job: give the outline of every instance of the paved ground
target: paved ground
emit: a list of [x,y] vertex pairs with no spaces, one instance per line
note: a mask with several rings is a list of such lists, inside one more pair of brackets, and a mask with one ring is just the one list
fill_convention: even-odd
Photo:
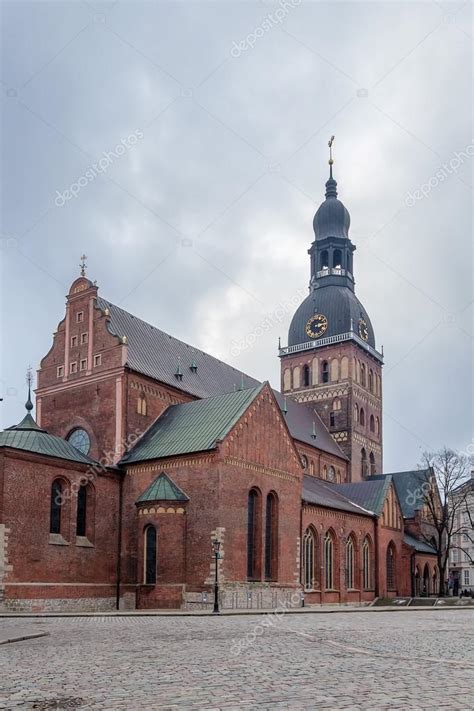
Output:
[[[474,709],[474,614],[467,610],[419,611],[411,612],[294,615],[205,618],[96,617],[28,620],[29,631],[48,631],[50,636],[0,646],[0,708],[5,709],[184,709],[355,709],[397,710]],[[18,621],[3,618],[0,623],[4,637],[18,625]]]

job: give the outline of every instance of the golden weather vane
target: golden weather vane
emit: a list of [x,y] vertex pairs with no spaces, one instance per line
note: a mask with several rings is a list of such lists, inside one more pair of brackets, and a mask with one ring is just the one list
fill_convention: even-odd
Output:
[[86,274],[86,269],[87,265],[86,263],[87,257],[84,253],[80,258],[81,260],[81,264],[79,265],[81,270],[81,276],[85,276]]

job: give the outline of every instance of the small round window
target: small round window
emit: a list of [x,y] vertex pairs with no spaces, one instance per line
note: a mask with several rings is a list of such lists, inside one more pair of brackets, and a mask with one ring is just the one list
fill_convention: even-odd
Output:
[[88,433],[82,428],[79,428],[74,430],[68,435],[67,440],[77,449],[84,454],[88,454],[90,450],[90,438]]

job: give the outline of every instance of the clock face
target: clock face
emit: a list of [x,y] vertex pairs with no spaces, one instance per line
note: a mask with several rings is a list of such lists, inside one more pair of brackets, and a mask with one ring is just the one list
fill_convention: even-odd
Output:
[[326,317],[322,314],[314,314],[308,321],[305,328],[306,334],[311,338],[319,338],[327,329],[328,325],[328,321]]
[[362,317],[359,321],[359,334],[362,339],[366,341],[368,340],[369,335],[367,325],[364,319]]
[[67,440],[77,449],[84,454],[88,455],[90,448],[90,438],[87,432],[83,428],[79,428],[74,430],[68,435]]

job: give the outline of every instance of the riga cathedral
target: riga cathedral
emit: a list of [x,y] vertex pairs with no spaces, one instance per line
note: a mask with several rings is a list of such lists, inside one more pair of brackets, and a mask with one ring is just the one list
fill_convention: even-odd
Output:
[[286,346],[280,348],[281,392],[146,322],[110,302],[83,270],[70,287],[63,316],[57,303],[59,322],[50,347],[38,366],[35,408],[29,393],[23,420],[0,433],[0,610],[53,610],[212,609],[215,580],[221,608],[272,609],[278,605],[367,604],[379,598],[437,593],[439,581],[435,552],[421,533],[427,525],[421,503],[413,494],[430,475],[422,471],[383,473],[382,354],[377,346],[371,319],[355,293],[356,249],[349,236],[350,214],[338,196],[331,162],[324,200],[314,216],[310,260],[309,293],[292,318]]

